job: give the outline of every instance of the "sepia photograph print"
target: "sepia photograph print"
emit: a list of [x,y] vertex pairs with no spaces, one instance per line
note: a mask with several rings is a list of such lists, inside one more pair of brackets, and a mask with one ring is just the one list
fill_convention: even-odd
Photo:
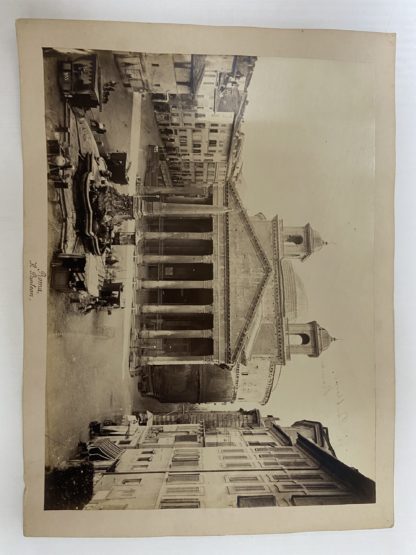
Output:
[[[394,346],[384,327],[392,325],[391,290],[383,289],[388,324],[380,324],[377,258],[383,250],[377,233],[381,214],[391,230],[392,206],[380,214],[376,128],[379,113],[376,70],[370,58],[320,56],[263,54],[254,41],[243,48],[207,40],[190,50],[189,40],[181,47],[177,28],[172,47],[123,48],[103,48],[79,37],[46,43],[45,37],[39,50],[43,94],[36,99],[42,111],[43,133],[31,138],[41,144],[44,223],[47,229],[43,263],[29,253],[28,303],[43,299],[45,311],[45,370],[41,395],[45,404],[36,417],[43,418],[42,512],[51,515],[113,511],[151,511],[180,519],[211,508],[220,522],[222,509],[237,511],[234,519],[250,518],[252,508],[275,522],[288,510],[288,519],[306,507],[335,506],[354,512],[357,505],[376,506],[379,490],[377,416],[382,397],[376,344],[382,337],[390,357]],[[384,250],[388,284],[393,257],[388,237]],[[394,173],[387,173],[386,195],[392,195]],[[394,160],[394,142],[386,158]],[[303,530],[310,528],[303,512]],[[125,535],[146,535],[136,529]],[[385,371],[392,380],[393,366]]]

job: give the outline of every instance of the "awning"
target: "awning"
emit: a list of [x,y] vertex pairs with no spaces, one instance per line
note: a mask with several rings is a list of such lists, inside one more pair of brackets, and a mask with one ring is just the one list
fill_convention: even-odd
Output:
[[88,456],[90,460],[115,460],[124,452],[124,448],[123,450],[110,440],[105,438],[98,438],[91,443],[87,446],[88,452]]

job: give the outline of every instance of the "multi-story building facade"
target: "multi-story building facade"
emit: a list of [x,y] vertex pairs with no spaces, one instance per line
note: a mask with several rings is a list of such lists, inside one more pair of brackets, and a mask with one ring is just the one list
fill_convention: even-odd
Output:
[[170,424],[156,425],[150,420],[143,432],[137,448],[124,450],[108,469],[96,481],[93,498],[85,509],[126,509],[231,508],[335,504],[371,503],[375,501],[375,483],[337,459],[329,442],[328,432],[319,422],[301,421],[289,427],[281,427],[274,418],[269,417],[254,425],[211,427],[207,429],[203,421],[192,424]]
[[226,178],[230,153],[235,153],[235,148],[231,149],[233,135],[237,132],[243,115],[246,102],[247,90],[255,64],[255,58],[247,56],[222,56],[120,53],[115,55],[124,86],[136,91],[145,91],[151,92],[156,119],[165,151],[167,164],[171,175],[172,182],[177,184],[204,183],[224,183]]
[[163,139],[167,157],[170,165],[178,161],[191,162],[220,162],[227,163],[232,131],[233,118],[233,114],[228,113],[224,113],[213,116],[209,119],[203,115],[200,116],[200,120],[188,126],[180,123],[170,122],[159,122],[159,129]]
[[261,426],[261,419],[259,411],[256,409],[249,411],[245,411],[241,409],[237,411],[222,410],[208,411],[194,409],[175,412],[153,414],[153,424],[176,424],[203,423],[205,430],[213,428],[231,427],[238,428],[251,428]]
[[142,92],[147,91],[156,94],[168,95],[187,94],[191,93],[191,56],[179,54],[160,54],[125,52],[116,52],[114,55],[119,71],[122,82],[125,87],[136,92]]
[[190,100],[179,96],[169,95],[169,102],[159,101],[154,96],[154,106],[156,119],[165,151],[172,182],[176,184],[201,183],[224,183],[226,178],[228,161],[233,130],[234,116],[232,112],[215,112],[206,108],[200,99],[196,98],[196,103],[190,106]]

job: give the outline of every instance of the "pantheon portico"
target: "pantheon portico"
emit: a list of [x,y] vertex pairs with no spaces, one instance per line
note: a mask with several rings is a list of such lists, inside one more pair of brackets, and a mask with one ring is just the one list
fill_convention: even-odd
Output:
[[142,392],[167,402],[224,402],[236,399],[267,403],[276,366],[284,364],[294,355],[318,356],[329,346],[332,337],[315,322],[300,323],[295,319],[299,285],[291,262],[304,260],[325,245],[320,236],[308,224],[302,227],[285,227],[278,217],[268,220],[261,215],[249,218],[234,184],[223,185],[171,187],[144,187],[141,192],[142,231],[139,287],[136,293],[137,317],[134,344],[136,369]]

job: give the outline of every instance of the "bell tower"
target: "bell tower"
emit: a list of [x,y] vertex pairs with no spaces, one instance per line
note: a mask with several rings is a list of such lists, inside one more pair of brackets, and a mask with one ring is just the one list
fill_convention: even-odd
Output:
[[311,357],[318,357],[323,351],[327,349],[332,342],[336,340],[335,338],[331,337],[327,330],[322,327],[315,321],[303,324],[301,323],[288,323],[288,345],[289,355],[294,354],[302,354]]
[[294,258],[302,261],[309,257],[314,252],[321,249],[327,243],[323,241],[319,233],[314,230],[309,223],[304,226],[292,227],[294,226],[284,226],[282,230],[283,254],[283,258]]

